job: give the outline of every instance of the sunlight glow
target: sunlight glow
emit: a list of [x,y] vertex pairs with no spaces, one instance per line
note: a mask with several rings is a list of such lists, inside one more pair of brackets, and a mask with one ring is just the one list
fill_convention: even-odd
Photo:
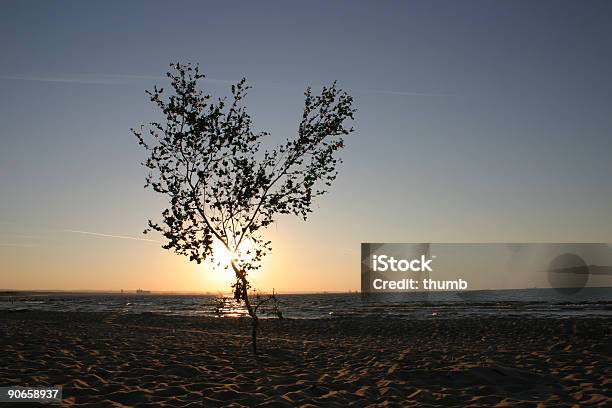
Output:
[[238,251],[229,251],[220,241],[216,240],[213,244],[213,257],[206,263],[205,270],[207,279],[213,282],[217,286],[223,290],[229,289],[236,279],[235,273],[231,266],[232,260],[237,261],[241,260],[248,262],[252,257],[251,251],[254,247],[253,241],[248,240],[242,242]]
[[234,253],[230,252],[220,241],[216,240],[213,244],[213,262],[223,268],[231,268],[231,262],[235,257]]

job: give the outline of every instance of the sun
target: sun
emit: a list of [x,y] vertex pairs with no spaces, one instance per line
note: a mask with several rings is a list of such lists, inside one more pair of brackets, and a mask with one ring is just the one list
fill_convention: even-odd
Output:
[[231,251],[221,242],[217,240],[215,240],[212,247],[213,251],[212,259],[215,264],[220,264],[221,267],[231,267],[231,261],[249,262],[253,257],[252,250],[255,246],[251,240],[246,240],[242,242],[237,250]]
[[252,241],[248,240],[243,241],[237,250],[233,252],[227,249],[222,242],[215,240],[212,247],[213,253],[209,261],[207,261],[208,267],[206,267],[208,278],[213,280],[216,286],[223,288],[229,288],[236,280],[235,273],[231,266],[232,261],[238,261],[247,262],[252,258],[254,245]]
[[218,240],[215,240],[212,247],[213,251],[212,258],[214,263],[224,268],[228,268],[231,267],[231,262],[235,257],[234,253],[233,253],[225,247],[225,245]]

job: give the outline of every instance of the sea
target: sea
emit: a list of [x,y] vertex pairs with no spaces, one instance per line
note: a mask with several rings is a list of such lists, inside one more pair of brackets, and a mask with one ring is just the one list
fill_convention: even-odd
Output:
[[[555,317],[560,318],[581,316],[589,317],[612,318],[612,287],[582,289],[572,294],[549,288],[455,292],[424,292],[395,294],[391,296],[374,296],[357,293],[277,294],[278,307],[284,318],[303,319],[336,319],[353,317],[374,318],[390,317],[404,319],[449,319],[476,316]],[[0,310],[17,311],[33,310],[52,311],[143,313],[189,316],[232,317],[246,316],[246,309],[228,296],[182,294],[132,293],[0,292]],[[260,311],[263,318],[278,316],[269,301]]]

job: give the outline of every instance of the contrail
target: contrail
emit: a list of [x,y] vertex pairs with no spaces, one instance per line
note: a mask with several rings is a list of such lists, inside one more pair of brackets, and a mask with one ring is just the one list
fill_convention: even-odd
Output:
[[89,84],[111,84],[115,82],[111,80],[98,77],[75,77],[47,76],[42,76],[8,75],[1,75],[0,78],[5,79],[11,80],[34,81],[44,82],[59,83]]
[[387,95],[407,96],[430,97],[462,97],[462,95],[447,93],[422,92],[406,91],[384,90],[352,88],[351,90],[355,92],[362,93],[380,94]]
[[160,243],[160,241],[149,239],[137,237],[118,235],[106,234],[94,232],[84,231],[78,230],[64,229],[63,232],[83,234],[88,235],[95,236],[112,238],[125,239],[141,241],[156,243]]
[[[32,75],[0,74],[0,79],[11,80],[34,81],[54,83],[104,85],[111,85],[124,84],[136,81],[167,81],[167,76],[151,75],[119,74],[75,74],[62,76],[60,75]],[[462,97],[462,95],[447,93],[407,91],[401,90],[368,89],[362,88],[354,88],[346,86],[346,89],[358,93],[386,95],[406,96],[411,97]],[[248,81],[249,84],[259,87],[268,88],[297,89],[303,89],[308,85],[306,84],[258,81]],[[206,77],[201,80],[208,83],[233,84],[239,82],[239,79],[223,79]]]
[[[166,76],[146,75],[122,75],[100,74],[78,74],[61,76],[45,75],[18,75],[0,74],[0,79],[12,80],[45,82],[56,83],[79,84],[106,85],[123,84],[135,81],[143,81],[147,80],[160,81],[168,80]],[[237,80],[218,79],[205,77],[202,80],[206,82],[230,84],[238,82]]]

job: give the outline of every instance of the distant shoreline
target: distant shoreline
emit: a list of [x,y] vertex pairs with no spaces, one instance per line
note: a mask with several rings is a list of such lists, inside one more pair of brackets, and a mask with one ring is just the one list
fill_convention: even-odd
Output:
[[[31,290],[0,289],[0,296],[6,296],[30,294],[42,295],[47,294],[74,294],[81,295],[85,294],[104,295],[131,295],[156,296],[232,296],[231,292],[215,291],[155,291],[153,290],[140,293],[135,289],[131,290]],[[549,290],[554,288],[546,287],[534,287],[530,288],[483,289],[456,291],[426,291],[396,292],[397,293],[424,293],[447,292],[476,293],[504,292],[522,290]],[[328,295],[351,294],[362,294],[357,290],[353,291],[287,291],[289,292],[275,291],[280,295]],[[612,292],[612,286],[586,286],[585,289],[590,289],[594,288],[601,289],[610,289]],[[258,291],[261,293],[268,293],[265,291]]]

